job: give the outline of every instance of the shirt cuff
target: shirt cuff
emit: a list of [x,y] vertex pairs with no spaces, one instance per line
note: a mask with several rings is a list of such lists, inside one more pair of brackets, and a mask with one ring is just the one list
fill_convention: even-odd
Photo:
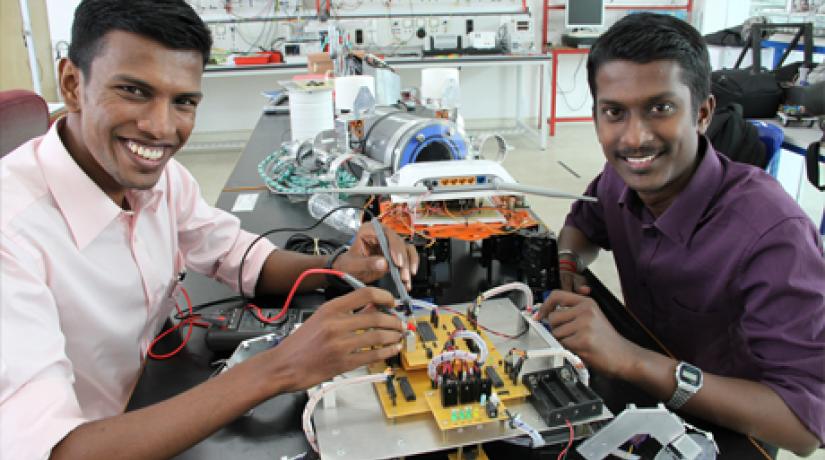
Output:
[[271,253],[278,248],[270,241],[266,238],[262,238],[253,246],[244,262],[243,271],[243,292],[250,297],[254,296],[256,286],[264,263]]

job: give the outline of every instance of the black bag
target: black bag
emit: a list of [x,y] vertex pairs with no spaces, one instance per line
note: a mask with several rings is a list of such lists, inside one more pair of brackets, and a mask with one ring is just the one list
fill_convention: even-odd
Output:
[[716,98],[718,107],[725,107],[732,103],[741,104],[742,114],[745,118],[773,118],[776,114],[783,97],[783,92],[774,73],[761,72],[753,74],[750,69],[724,69],[712,72],[711,81],[711,92]]
[[742,25],[730,28],[721,30],[713,33],[707,34],[704,37],[706,44],[710,45],[725,46],[732,46],[739,47],[746,46],[747,42],[742,37]]
[[731,160],[756,166],[763,169],[767,166],[767,158],[765,146],[760,139],[757,128],[745,120],[742,114],[742,106],[733,103],[725,106],[717,107],[706,132],[707,136],[716,150],[726,155]]

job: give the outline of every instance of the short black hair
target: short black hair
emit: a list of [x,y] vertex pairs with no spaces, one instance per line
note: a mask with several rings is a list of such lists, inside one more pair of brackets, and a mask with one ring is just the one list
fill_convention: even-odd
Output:
[[706,42],[696,29],[686,22],[670,15],[647,13],[638,13],[626,16],[617,22],[598,38],[591,48],[587,62],[588,80],[593,100],[597,98],[596,74],[601,66],[611,61],[624,60],[640,64],[646,64],[654,61],[667,60],[676,62],[681,67],[681,80],[691,90],[691,100],[694,110],[698,110],[701,103],[709,97],[711,68]]
[[202,53],[204,67],[208,61],[212,43],[211,32],[190,5],[183,0],[83,0],[76,9],[72,29],[72,36],[69,48],[69,58],[88,78],[93,59],[100,53],[103,45],[103,38],[107,33],[117,30],[136,34],[155,41],[173,50],[192,50]]

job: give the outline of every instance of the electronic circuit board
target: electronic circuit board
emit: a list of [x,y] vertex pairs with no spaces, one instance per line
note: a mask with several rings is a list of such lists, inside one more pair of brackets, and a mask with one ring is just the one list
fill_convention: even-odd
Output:
[[[507,420],[506,403],[510,401],[523,401],[531,392],[519,381],[511,376],[506,367],[505,359],[493,344],[483,330],[476,330],[465,316],[448,313],[440,313],[436,324],[432,323],[428,315],[417,317],[415,347],[402,349],[399,368],[394,369],[394,378],[386,383],[374,384],[377,394],[386,418],[392,419],[430,413],[441,430],[449,430]],[[482,374],[476,378],[451,383],[456,401],[445,406],[443,388],[435,388],[427,374],[427,365],[434,354],[440,353],[455,331],[463,329],[477,333],[486,343],[489,353],[484,362],[479,365]],[[495,411],[490,413],[480,397],[479,388],[485,380],[489,380],[489,391],[494,392],[500,401]],[[456,349],[472,352],[470,339],[453,340]],[[386,366],[383,362],[370,367],[370,372],[380,372]],[[471,393],[473,397],[460,396]]]

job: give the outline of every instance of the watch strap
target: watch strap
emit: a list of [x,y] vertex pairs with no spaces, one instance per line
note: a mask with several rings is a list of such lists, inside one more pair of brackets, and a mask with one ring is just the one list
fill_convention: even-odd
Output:
[[[345,253],[349,250],[349,246],[343,245],[339,247],[329,255],[324,265],[324,269],[333,269],[333,266],[338,257]],[[343,290],[347,291],[352,289],[351,286],[342,280],[337,276],[327,274],[326,277],[328,285],[337,289],[338,290]]]

